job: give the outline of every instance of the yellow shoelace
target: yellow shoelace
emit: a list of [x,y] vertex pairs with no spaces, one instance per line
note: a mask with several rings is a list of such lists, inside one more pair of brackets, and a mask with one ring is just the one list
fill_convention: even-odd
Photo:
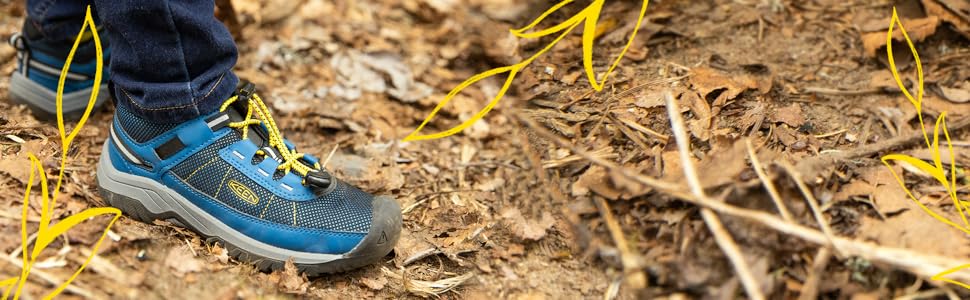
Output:
[[[247,111],[243,121],[228,123],[229,127],[240,129],[242,132],[242,139],[246,139],[248,135],[248,126],[263,124],[267,130],[269,137],[268,141],[270,146],[276,148],[280,153],[282,157],[282,162],[276,169],[286,172],[294,170],[304,177],[304,185],[306,174],[315,169],[321,169],[319,163],[315,163],[312,168],[299,160],[306,155],[290,149],[286,145],[278,128],[267,107],[258,95],[253,93],[248,99]],[[234,95],[226,100],[220,108],[220,112],[224,112],[230,105],[239,99],[239,95]],[[256,153],[260,155],[266,155],[263,150],[259,149]],[[254,111],[260,119],[254,119],[253,115]]]

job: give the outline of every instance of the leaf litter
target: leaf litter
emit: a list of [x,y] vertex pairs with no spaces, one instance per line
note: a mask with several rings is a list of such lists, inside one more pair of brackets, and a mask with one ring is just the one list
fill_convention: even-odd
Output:
[[[845,3],[837,1],[718,1],[650,3],[647,24],[602,93],[592,93],[579,65],[578,40],[570,36],[558,47],[520,73],[511,95],[468,132],[441,140],[405,143],[399,142],[450,88],[475,73],[507,63],[535,50],[536,41],[511,39],[506,30],[529,23],[549,2],[404,0],[383,2],[234,0],[241,27],[239,73],[264,88],[286,134],[304,150],[322,158],[340,144],[328,167],[365,190],[394,195],[405,208],[405,233],[393,254],[376,265],[347,273],[306,279],[289,261],[281,271],[265,274],[230,259],[227,251],[165,221],[153,226],[122,219],[114,228],[122,238],[99,254],[126,275],[153,279],[118,282],[98,271],[83,273],[76,282],[108,298],[151,294],[179,298],[199,298],[198,291],[233,297],[390,297],[589,298],[613,295],[623,299],[739,297],[745,295],[730,265],[705,227],[697,208],[590,160],[604,160],[640,174],[682,184],[686,176],[667,121],[662,92],[670,89],[678,100],[691,138],[689,158],[698,166],[700,179],[710,196],[746,208],[776,212],[749,165],[742,139],[749,138],[796,221],[818,226],[797,189],[775,162],[798,162],[864,147],[913,132],[915,113],[898,97],[899,89],[883,64],[888,4]],[[837,235],[948,256],[967,256],[966,236],[927,220],[871,155],[824,166],[820,177],[806,178]],[[819,270],[817,294],[833,298],[905,296],[940,290],[929,278],[918,279],[906,270],[851,257],[835,257],[820,266],[814,266],[819,247],[754,225],[744,219],[724,216],[724,225],[749,258],[753,275],[772,299],[800,296],[812,272]],[[926,110],[966,116],[967,65],[966,12],[956,0],[906,0],[896,5],[923,7],[919,14],[904,17],[903,23],[921,52],[928,83]],[[19,207],[18,189],[26,178],[18,166],[24,148],[54,156],[56,149],[44,146],[56,133],[6,101],[0,101],[0,135],[18,137],[0,142],[0,194],[9,207]],[[74,194],[58,204],[60,213],[99,204],[89,167],[96,162],[106,130],[79,136],[65,189]],[[596,55],[617,53],[632,27],[626,15],[637,3],[607,2]],[[501,82],[491,81],[472,86],[445,108],[433,127],[446,128],[466,119],[487,101]],[[921,203],[952,212],[952,204],[920,174],[907,174]],[[558,145],[517,120],[521,113],[589,155]],[[17,236],[19,211],[0,216],[0,233]],[[648,285],[640,290],[624,284],[624,275],[645,271]],[[2,32],[19,31],[22,14],[0,20]],[[629,251],[621,252],[607,223],[615,221]],[[603,220],[597,202],[606,201],[616,220]],[[95,127],[108,123],[110,114],[102,112],[91,120]],[[957,143],[967,143],[967,131],[951,131]],[[72,248],[85,248],[83,233],[73,240]],[[6,59],[0,69],[10,72],[16,63]],[[900,58],[899,64],[912,73],[912,63]],[[568,14],[559,14],[548,21],[564,21]],[[821,92],[803,92],[810,87],[827,87]],[[924,243],[926,235],[943,242]],[[608,62],[596,59],[597,69]]]

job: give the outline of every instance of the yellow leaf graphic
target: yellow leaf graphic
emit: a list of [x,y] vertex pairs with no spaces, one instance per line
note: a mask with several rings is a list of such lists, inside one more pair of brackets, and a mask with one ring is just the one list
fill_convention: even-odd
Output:
[[[617,66],[632,44],[643,21],[649,1],[644,0],[634,27],[626,44],[607,70],[602,74],[602,79],[598,80],[593,67],[593,47],[596,36],[598,22],[605,0],[595,0],[581,11],[564,21],[545,29],[529,32],[549,16],[572,2],[572,0],[563,0],[547,10],[529,24],[519,29],[512,29],[511,33],[520,38],[536,39],[559,33],[556,38],[532,56],[514,65],[497,68],[477,74],[458,85],[440,102],[415,130],[405,137],[402,141],[412,141],[434,139],[445,137],[455,134],[470,126],[485,116],[504,97],[517,73],[527,66],[533,61],[548,51],[577,27],[583,26],[582,46],[584,70],[590,83],[594,90],[598,91],[602,90],[609,75]],[[440,109],[453,99],[456,95],[469,86],[485,78],[500,74],[508,72],[508,77],[497,95],[481,110],[469,119],[456,126],[434,134],[420,135],[419,133],[436,115]]]
[[[970,223],[967,219],[967,210],[965,206],[965,201],[961,201],[957,193],[956,176],[958,172],[955,162],[955,154],[949,133],[945,123],[946,112],[942,112],[936,120],[931,140],[925,126],[921,108],[924,89],[924,84],[922,68],[918,53],[899,19],[894,7],[889,28],[887,34],[887,54],[890,70],[896,82],[903,94],[916,109],[925,144],[932,154],[932,164],[907,155],[897,154],[884,155],[881,160],[889,169],[895,179],[910,198],[915,203],[925,212],[941,222],[970,234]],[[963,222],[962,226],[938,214],[921,203],[906,186],[904,179],[893,170],[891,162],[905,163],[927,173],[944,187],[957,210]],[[915,60],[917,74],[916,97],[913,96],[903,83],[895,62],[892,49],[892,39],[894,26],[898,26]],[[944,276],[960,270],[970,268],[970,263],[949,269],[933,276],[931,280],[939,280],[970,289],[970,285],[955,280],[944,278]],[[950,168],[949,177],[942,161],[939,136],[942,132],[948,148],[949,164]]]
[[[53,240],[85,221],[101,215],[115,215],[103,230],[100,237],[92,248],[91,253],[74,273],[54,290],[44,297],[50,299],[62,292],[84,269],[89,263],[107,235],[109,229],[121,215],[120,210],[112,207],[104,207],[90,208],[74,215],[69,216],[52,225],[52,212],[63,181],[65,167],[68,157],[70,144],[83,127],[93,108],[102,78],[103,61],[101,43],[88,7],[86,13],[84,23],[62,69],[56,94],[57,119],[62,148],[60,164],[56,185],[52,194],[48,189],[48,182],[42,162],[32,153],[27,153],[31,162],[29,176],[24,195],[21,223],[21,240],[22,270],[19,276],[0,281],[0,286],[6,287],[2,298],[7,299],[12,292],[14,300],[19,298],[32,268],[42,252]],[[69,134],[66,133],[63,116],[63,90],[66,76],[75,53],[85,35],[85,30],[90,30],[90,35],[95,44],[97,61],[92,93],[85,111],[75,127]],[[37,236],[32,249],[28,249],[27,219],[30,195],[36,177],[39,177],[41,186],[41,216],[37,232]]]
[[[439,103],[414,131],[404,138],[404,141],[415,141],[420,140],[435,139],[452,135],[459,132],[473,124],[494,108],[509,89],[514,78],[524,65],[521,63],[516,65],[498,68],[493,69],[476,75],[466,80],[457,86]],[[507,78],[495,97],[481,110],[472,117],[456,126],[441,132],[427,135],[419,135],[418,133],[436,116],[438,112],[463,90],[469,86],[477,82],[486,78],[498,75],[503,73],[508,73]]]

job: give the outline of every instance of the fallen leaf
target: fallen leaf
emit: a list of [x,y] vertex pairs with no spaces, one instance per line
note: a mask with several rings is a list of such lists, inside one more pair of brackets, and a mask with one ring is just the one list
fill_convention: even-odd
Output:
[[224,264],[228,263],[229,258],[227,249],[222,247],[218,244],[216,244],[210,248],[210,254],[216,258],[220,263]]
[[176,247],[170,250],[165,259],[166,265],[173,270],[176,275],[177,276],[181,277],[188,273],[197,272],[201,271],[203,268],[203,262],[195,257],[189,249],[185,246],[179,246],[181,247]]
[[331,58],[331,67],[337,71],[337,80],[339,85],[330,88],[330,92],[337,94],[348,100],[354,100],[360,97],[360,92],[386,93],[396,99],[409,103],[415,102],[430,95],[432,91],[431,87],[414,80],[411,70],[400,57],[387,53],[367,54],[356,51],[346,51],[338,53]]
[[283,270],[280,273],[280,280],[279,284],[284,292],[294,294],[305,294],[309,286],[309,282],[305,276],[300,274],[291,257],[285,262]]
[[[701,97],[706,100],[712,102],[711,106],[716,107],[722,106],[728,101],[733,99],[743,92],[749,89],[755,89],[759,87],[758,82],[748,75],[739,76],[726,74],[710,68],[701,67],[692,69],[692,74],[689,81],[695,90],[699,92]],[[710,99],[710,94],[716,91],[721,91],[715,99]],[[716,111],[713,115],[717,115]]]
[[950,88],[941,86],[939,87],[941,91],[943,98],[953,102],[960,103],[965,103],[970,102],[970,81],[966,81],[954,88]]
[[711,151],[712,155],[707,155],[697,166],[697,170],[718,170],[715,172],[699,172],[698,176],[700,181],[705,187],[718,186],[734,182],[747,167],[746,161],[747,155],[747,149],[742,139],[731,141],[722,141],[723,149],[717,149],[720,151]]
[[784,123],[794,128],[798,127],[805,123],[804,113],[803,112],[800,105],[796,103],[793,103],[789,106],[775,109],[774,113],[771,116],[772,121],[779,123]]
[[[926,254],[945,255],[949,257],[967,257],[970,253],[970,244],[966,243],[966,237],[961,230],[952,227],[934,218],[922,210],[916,209],[905,211],[895,216],[890,217],[883,221],[875,217],[866,216],[860,221],[861,225],[856,234],[858,238],[865,240],[872,240],[883,246],[904,248]],[[952,213],[938,209],[934,209],[935,212],[955,222],[959,222],[959,217]]]
[[361,277],[360,282],[365,286],[373,290],[382,290],[388,282],[387,278],[383,274],[379,274],[376,279],[368,277]]
[[[917,19],[902,19],[901,22],[906,30],[907,34],[914,43],[922,41],[935,33],[940,23],[940,18],[931,15],[930,17]],[[876,57],[879,49],[886,46],[887,31],[883,30],[863,34],[862,38],[865,54],[871,57]],[[897,41],[905,41],[902,31],[897,26],[893,31],[893,39]],[[888,19],[885,24],[889,25]]]
[[536,241],[542,239],[555,222],[555,220],[548,211],[544,211],[540,220],[527,220],[516,207],[505,208],[501,214],[502,218],[504,218],[507,225],[514,235],[522,239]]
[[594,165],[589,168],[581,175],[579,177],[572,187],[571,192],[573,196],[585,196],[591,191],[609,199],[617,200],[622,192],[612,187],[607,179],[607,174],[606,169],[598,165]]
[[922,0],[922,4],[927,15],[938,17],[945,22],[952,24],[956,31],[968,39],[970,39],[970,3],[965,0]]
[[31,170],[31,164],[28,153],[32,153],[40,159],[43,160],[46,154],[44,147],[45,140],[29,140],[22,144],[19,152],[15,155],[2,156],[0,153],[0,173],[5,173],[22,183],[26,183],[29,178]]

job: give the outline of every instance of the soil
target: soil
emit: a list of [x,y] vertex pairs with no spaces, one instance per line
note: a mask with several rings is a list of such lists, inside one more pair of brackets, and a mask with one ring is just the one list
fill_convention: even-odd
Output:
[[[706,194],[733,206],[781,216],[751,164],[745,141],[750,141],[793,222],[816,231],[828,226],[839,237],[965,261],[970,260],[970,240],[960,228],[944,225],[922,210],[918,203],[956,222],[960,213],[937,182],[909,165],[883,166],[878,157],[895,152],[933,161],[921,138],[917,111],[894,82],[886,60],[885,39],[894,4],[920,56],[926,89],[921,109],[928,126],[945,110],[954,147],[957,198],[967,199],[969,183],[962,170],[970,163],[970,132],[954,125],[970,114],[970,11],[945,8],[967,6],[959,0],[843,1],[651,1],[638,35],[602,91],[594,91],[583,70],[581,27],[518,74],[508,95],[483,119],[461,133],[436,140],[401,142],[452,88],[476,73],[520,62],[552,39],[516,39],[508,31],[528,24],[555,1],[464,0],[323,1],[233,0],[238,23],[239,75],[257,84],[288,138],[303,151],[324,158],[334,151],[327,168],[369,192],[392,195],[405,207],[403,240],[383,262],[350,272],[307,279],[292,268],[265,274],[227,257],[224,248],[203,243],[195,234],[163,221],[148,225],[123,217],[113,225],[96,258],[60,297],[163,299],[236,298],[400,298],[541,299],[606,298],[727,299],[751,297],[733,265],[705,222],[701,208],[687,199],[689,173],[684,173],[664,97],[667,91],[676,99],[690,135],[690,155]],[[746,218],[720,213],[722,223],[739,248],[761,292],[771,298],[865,299],[910,296],[970,298],[970,290],[934,279],[910,267],[828,247]],[[9,254],[20,248],[21,210],[30,152],[37,154],[53,178],[61,149],[55,123],[35,120],[26,108],[6,101],[7,81],[0,86],[0,250]],[[53,210],[56,220],[105,203],[96,192],[93,170],[114,111],[111,103],[94,114],[69,151],[64,188]],[[593,69],[602,74],[623,48],[639,11],[640,1],[608,1],[601,14],[594,49]],[[94,244],[108,220],[102,217],[83,223],[43,251],[47,266],[38,269],[61,282],[70,276]],[[438,133],[469,119],[497,93],[506,78],[498,75],[468,87],[443,108],[421,133]],[[0,1],[0,33],[4,38],[21,29],[24,3]],[[914,89],[916,64],[902,41],[895,41],[896,63],[908,88]],[[821,228],[811,206],[782,165],[793,164],[817,202],[825,224]],[[27,283],[24,297],[39,298],[56,286],[35,274]],[[550,16],[540,27],[567,20],[590,2],[579,1]],[[0,48],[0,71],[7,75],[17,66],[11,46]],[[670,182],[680,194],[633,179],[624,172]],[[14,259],[0,262],[0,280],[20,273]],[[34,192],[27,229],[35,231],[40,210]],[[890,170],[904,175],[918,202],[909,199]],[[919,136],[917,142],[897,142],[907,136]]]

